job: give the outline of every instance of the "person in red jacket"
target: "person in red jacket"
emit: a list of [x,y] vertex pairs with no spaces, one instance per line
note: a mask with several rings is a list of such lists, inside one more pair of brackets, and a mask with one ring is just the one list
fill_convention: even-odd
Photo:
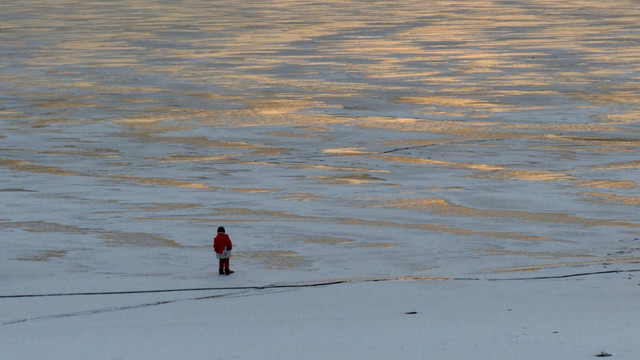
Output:
[[229,236],[225,232],[224,227],[218,227],[217,234],[214,239],[213,246],[216,253],[216,256],[219,260],[219,274],[222,275],[224,274],[229,275],[234,272],[230,270],[229,259],[231,255],[232,243]]

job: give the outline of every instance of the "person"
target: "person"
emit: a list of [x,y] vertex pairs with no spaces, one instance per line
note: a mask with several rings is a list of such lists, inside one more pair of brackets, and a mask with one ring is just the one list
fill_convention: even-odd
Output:
[[214,239],[213,246],[216,253],[216,256],[219,260],[219,275],[229,275],[234,272],[230,270],[229,260],[231,255],[232,243],[229,236],[225,233],[225,229],[221,226],[222,227],[218,227],[217,234]]

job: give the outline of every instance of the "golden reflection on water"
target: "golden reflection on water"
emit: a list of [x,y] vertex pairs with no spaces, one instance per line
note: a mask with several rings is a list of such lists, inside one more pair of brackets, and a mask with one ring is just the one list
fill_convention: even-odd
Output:
[[476,177],[489,179],[500,180],[512,179],[517,180],[540,181],[571,181],[576,180],[575,177],[567,174],[560,173],[544,170],[508,170],[506,171],[500,171],[489,174],[485,174],[475,175]]
[[480,270],[483,272],[506,273],[519,272],[532,272],[544,269],[580,267],[591,265],[602,265],[624,263],[640,263],[640,258],[636,257],[632,257],[630,258],[611,259],[603,260],[588,261],[568,262],[547,264],[543,264],[527,266],[521,266],[502,268]]
[[634,181],[609,180],[585,180],[576,182],[576,187],[583,187],[604,188],[635,188],[639,185]]
[[305,202],[310,201],[319,200],[323,199],[323,197],[319,195],[312,193],[289,193],[282,195],[279,199],[287,201],[301,201]]
[[41,250],[27,256],[17,258],[17,260],[24,261],[45,261],[57,258],[61,258],[67,255],[68,251],[64,250]]
[[322,150],[323,153],[334,155],[346,155],[344,156],[360,155],[364,153],[364,148],[350,147],[346,147],[348,148],[325,149]]
[[304,241],[309,243],[320,244],[335,245],[346,244],[354,242],[355,240],[345,238],[325,237],[305,237]]
[[427,210],[439,215],[450,216],[481,217],[502,218],[511,218],[539,222],[544,222],[574,224],[585,226],[618,226],[635,228],[640,226],[633,223],[613,220],[584,218],[563,214],[508,210],[493,210],[479,209],[456,205],[452,205],[443,199],[425,199],[411,198],[393,200],[385,204],[368,206],[392,207],[417,210]]
[[380,181],[384,180],[383,179],[367,174],[353,174],[355,175],[335,176],[309,176],[308,179],[317,179],[326,184],[347,185],[358,185],[370,183]]
[[293,251],[275,250],[264,250],[260,251],[237,251],[234,255],[241,258],[245,258],[260,262],[261,262],[266,269],[287,269],[300,267],[308,265],[311,263],[309,260]]
[[[638,209],[637,180],[623,171],[640,169],[640,162],[631,158],[640,148],[637,125],[640,121],[640,48],[637,25],[640,8],[635,0],[602,0],[504,2],[437,0],[433,1],[371,2],[346,1],[302,2],[279,0],[258,3],[193,0],[154,2],[127,0],[106,3],[96,2],[26,0],[0,3],[1,139],[12,145],[0,145],[0,167],[12,176],[47,175],[77,177],[91,185],[78,191],[92,192],[105,182],[132,192],[150,188],[179,196],[196,190],[205,199],[138,203],[139,211],[184,211],[187,215],[140,216],[126,220],[164,223],[170,221],[249,223],[308,221],[447,234],[466,238],[567,243],[563,235],[539,235],[511,227],[495,232],[478,230],[487,219],[514,219],[562,226],[603,227],[638,228],[632,221],[610,219],[607,211],[597,218],[536,210],[524,211],[466,206],[445,197],[452,190],[474,197],[522,181],[544,186],[542,192],[566,188],[562,200],[587,206],[611,204]],[[113,231],[44,221],[8,221],[0,222],[3,229],[99,236],[113,246],[181,246],[178,242],[162,236],[138,232]],[[312,261],[297,252],[273,250],[242,253],[246,257],[276,268],[303,266]],[[433,224],[424,223],[419,216],[399,222],[349,214],[362,205],[383,211],[410,210],[430,213]],[[256,204],[275,203],[273,211],[255,204],[241,208],[218,207],[213,214],[190,213],[217,202],[220,195],[252,198]],[[70,194],[51,194],[29,183],[0,190],[78,202]],[[553,258],[549,251],[481,250],[493,255]],[[47,250],[20,259],[43,260],[65,255],[64,250]],[[308,242],[329,245],[349,243],[349,238],[309,237]],[[426,175],[412,183],[395,172],[411,167]],[[124,214],[116,200],[113,208],[88,211],[96,215]],[[447,225],[457,216],[476,223],[457,227]],[[343,215],[317,216],[335,205]],[[372,133],[352,141],[353,129]],[[365,243],[360,246],[395,246],[395,242]],[[310,207],[309,213],[290,208],[290,204]],[[360,192],[344,202],[336,198],[353,192]],[[466,184],[450,184],[448,179],[465,178]],[[599,264],[595,261],[553,265]],[[247,172],[245,179],[228,174]],[[43,141],[29,144],[30,135]],[[105,202],[119,194],[106,193]],[[519,268],[535,270],[545,265]]]
[[475,170],[487,171],[502,170],[507,167],[501,165],[483,164],[457,163],[444,161],[416,158],[404,156],[378,155],[374,158],[377,158],[385,161],[411,163],[426,164],[444,166],[465,168]]
[[484,253],[496,255],[516,255],[547,259],[577,258],[586,258],[593,257],[593,255],[585,254],[578,254],[555,252],[540,252],[512,251],[501,249],[479,249],[475,251],[479,253]]
[[257,210],[248,208],[216,208],[214,213],[218,216],[237,216],[246,218],[251,217],[273,219],[297,219],[301,220],[310,219],[314,219],[313,217],[303,216],[282,211],[261,210]]
[[640,161],[632,161],[634,162],[620,163],[614,163],[606,166],[602,166],[594,167],[594,169],[599,170],[618,170],[631,169],[635,169],[640,168]]
[[[0,221],[0,229],[21,229],[25,231],[37,233],[52,233],[79,235],[94,235],[104,240],[107,245],[112,246],[131,246],[154,247],[181,247],[182,245],[175,241],[154,234],[139,232],[134,233],[117,231],[111,231],[74,226],[42,221],[14,222]],[[43,260],[53,257],[63,257],[67,250],[58,251],[50,250],[45,250],[37,255],[30,257],[19,258],[19,260],[34,260],[35,258]]]
[[17,171],[32,172],[36,173],[49,174],[71,176],[80,176],[84,174],[78,172],[65,170],[55,167],[51,166],[35,165],[27,161],[14,160],[10,159],[0,159],[0,166],[6,167]]
[[[260,119],[274,123],[289,122],[294,115],[308,109],[333,107],[325,98],[333,96],[349,97],[362,91],[386,88],[373,83],[343,81],[324,76],[327,70],[339,70],[347,74],[358,74],[368,79],[418,79],[425,84],[451,85],[437,91],[393,98],[400,103],[447,108],[446,113],[475,116],[488,112],[510,112],[515,107],[504,100],[504,95],[516,95],[520,92],[552,95],[562,92],[549,89],[554,83],[581,84],[591,81],[590,76],[612,76],[637,71],[640,57],[633,26],[638,10],[633,1],[616,1],[614,5],[604,7],[594,0],[572,2],[559,7],[549,1],[503,4],[486,1],[467,2],[435,1],[426,6],[421,2],[363,4],[356,2],[296,3],[286,0],[253,6],[237,3],[218,4],[195,0],[181,2],[179,7],[170,3],[142,4],[133,0],[114,3],[108,7],[72,2],[47,3],[30,0],[23,2],[26,16],[2,18],[7,30],[22,32],[25,40],[11,38],[11,45],[20,46],[32,36],[46,35],[47,41],[33,49],[33,56],[21,60],[24,66],[49,70],[45,77],[36,77],[24,72],[2,75],[16,87],[37,88],[83,89],[88,98],[41,100],[35,104],[57,107],[94,107],[97,94],[132,94],[121,102],[159,103],[157,96],[169,92],[210,99],[222,99],[241,105],[235,110],[176,107],[150,108],[146,120],[160,121],[197,116],[212,122],[230,121],[246,124],[259,119],[248,115],[270,115]],[[183,91],[140,81],[127,84],[105,83],[100,78],[86,76],[82,70],[109,69],[131,69],[132,78],[158,74],[195,83],[214,81],[222,87],[215,91]],[[597,92],[573,90],[569,96],[592,102],[637,104],[637,84],[601,84]],[[225,89],[286,89],[252,99]],[[552,56],[564,61],[566,52],[580,55],[591,67],[569,61],[556,69],[548,60]],[[294,75],[286,76],[280,69],[284,63],[296,67]],[[177,46],[171,46],[164,32],[173,32]],[[1,8],[8,14],[15,10],[10,3]],[[67,75],[70,81],[55,81],[59,75]],[[325,116],[324,121],[339,122],[338,118]],[[449,67],[428,65],[450,63]],[[314,117],[312,122],[321,123],[320,117]],[[146,119],[134,116],[138,123]]]
[[384,227],[402,229],[416,229],[428,232],[450,234],[465,237],[485,237],[499,239],[517,240],[521,241],[534,242],[563,241],[542,236],[530,235],[514,232],[499,232],[477,231],[461,228],[457,228],[445,225],[406,223],[402,223],[387,221],[378,221],[366,220],[355,218],[335,218],[331,220],[338,223],[353,225],[372,227]]
[[605,199],[624,204],[629,205],[640,206],[640,197],[634,197],[618,196],[613,194],[601,193],[594,192],[592,193],[585,193],[585,195],[591,196],[596,198],[598,200],[593,200],[596,201]]
[[30,232],[53,233],[84,234],[88,233],[88,230],[77,226],[71,225],[65,225],[56,223],[41,221],[28,221],[20,222],[0,221],[0,228],[18,228]]
[[180,247],[183,246],[176,241],[155,235],[146,233],[133,233],[111,232],[102,232],[100,236],[105,239],[108,246],[125,246],[148,247]]

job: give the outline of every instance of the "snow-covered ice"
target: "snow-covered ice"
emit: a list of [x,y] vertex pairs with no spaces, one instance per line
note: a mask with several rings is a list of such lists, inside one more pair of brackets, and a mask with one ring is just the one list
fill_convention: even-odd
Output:
[[[557,281],[483,282],[473,281],[426,281],[358,282],[312,288],[208,291],[171,294],[88,296],[82,297],[3,300],[5,304],[22,310],[32,317],[24,322],[3,326],[2,344],[17,358],[93,358],[97,359],[140,358],[180,359],[184,358],[215,359],[281,358],[338,359],[366,358],[379,359],[395,356],[400,358],[497,359],[519,358],[526,359],[554,358],[585,359],[607,351],[617,358],[632,359],[637,355],[637,289],[630,286],[626,275],[619,275]],[[221,286],[244,279],[247,275],[219,280],[215,284]],[[10,318],[15,319],[25,315],[13,314]]]
[[[324,1],[108,1],[98,2],[25,0],[0,4],[0,345],[6,359],[373,359],[395,357],[407,359],[586,359],[609,353],[613,359],[638,359],[640,316],[639,148],[640,9],[634,1],[429,1]],[[210,242],[218,226],[225,226],[234,243],[233,276],[219,276]]]

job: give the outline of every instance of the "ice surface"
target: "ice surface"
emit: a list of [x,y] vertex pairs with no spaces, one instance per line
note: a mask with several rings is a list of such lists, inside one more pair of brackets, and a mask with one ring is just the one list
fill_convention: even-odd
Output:
[[[297,359],[301,358],[586,359],[605,351],[617,359],[638,359],[640,231],[638,186],[640,37],[638,5],[633,1],[516,2],[458,1],[291,2],[151,1],[88,2],[27,0],[0,4],[0,340],[4,357],[18,359]],[[234,243],[233,276],[219,276],[210,241],[219,225],[225,226]]]

